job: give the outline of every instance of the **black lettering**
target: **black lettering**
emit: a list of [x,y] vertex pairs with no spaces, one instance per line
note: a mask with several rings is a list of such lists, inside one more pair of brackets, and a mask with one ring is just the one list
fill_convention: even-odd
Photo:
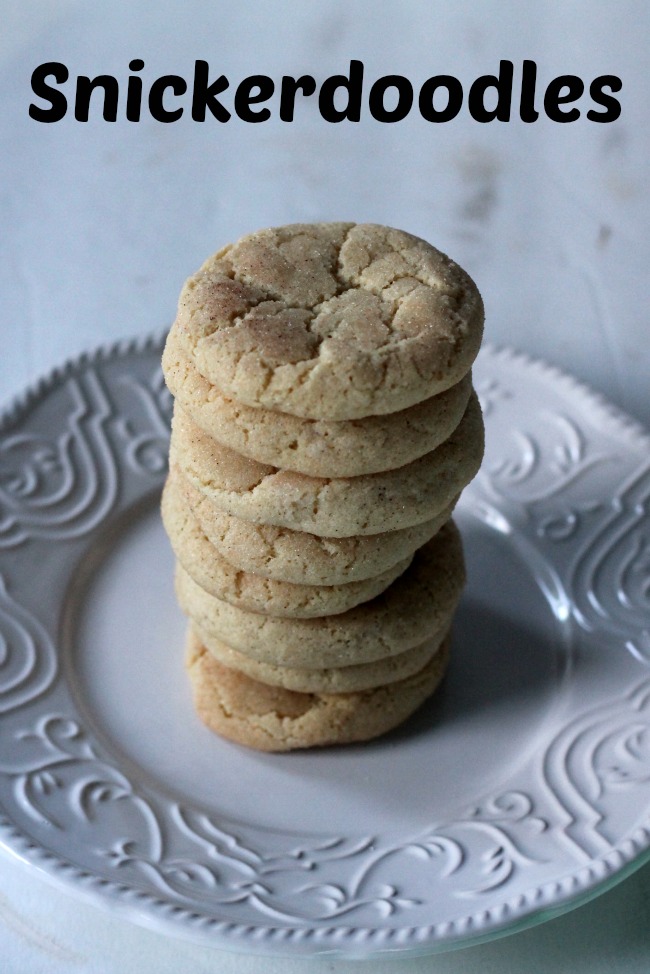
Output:
[[100,87],[103,91],[104,95],[102,114],[105,121],[115,122],[117,118],[119,87],[117,79],[109,75],[100,75],[92,79],[82,75],[77,78],[75,102],[75,120],[82,122],[87,122],[89,118],[90,99],[93,91]]
[[[562,75],[552,80],[547,87],[544,97],[544,108],[547,115],[551,120],[563,123],[577,120],[580,116],[580,110],[575,107],[565,112],[560,110],[559,105],[575,101],[584,93],[584,83],[579,77],[572,75]],[[562,89],[568,89],[567,93],[562,94]]]
[[[319,111],[324,120],[337,124],[345,119],[354,122],[360,121],[364,66],[362,61],[356,60],[350,60],[349,76],[343,75],[331,76],[324,81],[319,92]],[[335,92],[342,87],[348,94],[346,107],[338,110],[334,103]]]
[[159,122],[168,123],[176,121],[183,115],[183,107],[172,110],[166,109],[163,103],[163,94],[167,88],[171,88],[175,96],[183,95],[187,90],[187,84],[184,79],[176,75],[164,75],[154,81],[149,92],[148,101],[149,110],[153,118]]
[[[514,70],[512,61],[500,60],[499,76],[489,75],[480,76],[472,83],[468,95],[468,110],[473,119],[478,122],[487,123],[497,119],[502,122],[508,122],[510,118],[513,80]],[[488,88],[495,88],[497,96],[496,105],[493,109],[486,109],[485,104],[485,95]]]
[[203,122],[206,117],[206,109],[209,109],[213,117],[221,122],[227,122],[232,114],[217,100],[216,95],[221,93],[229,87],[229,81],[223,74],[211,84],[209,84],[209,63],[202,60],[196,60],[195,66],[192,107],[192,117],[194,121]]
[[31,86],[33,94],[50,102],[50,108],[43,108],[30,102],[29,115],[32,119],[46,123],[57,122],[64,118],[67,111],[67,99],[63,93],[46,83],[45,79],[52,75],[58,84],[65,83],[69,77],[69,72],[66,66],[59,62],[47,62],[38,66],[33,72],[31,78]]
[[528,60],[523,60],[520,106],[520,117],[523,122],[528,123],[533,123],[538,119],[539,113],[535,107],[535,102],[537,71],[536,61]]
[[316,89],[316,83],[314,78],[309,75],[304,75],[296,79],[290,76],[283,76],[281,84],[281,90],[279,116],[282,121],[287,122],[292,122],[294,118],[295,106],[295,98],[298,91],[301,91],[303,95],[308,96],[313,95]]
[[[424,82],[419,95],[419,110],[425,120],[437,123],[450,121],[457,116],[461,109],[463,100],[463,91],[461,82],[455,77],[447,75],[432,76]],[[441,109],[436,109],[433,103],[437,88],[446,88],[448,94],[447,105]]]
[[602,75],[592,81],[589,91],[591,97],[596,104],[603,106],[607,110],[603,112],[597,112],[592,109],[586,112],[587,118],[593,121],[603,123],[610,122],[618,119],[621,113],[621,105],[619,100],[605,93],[603,89],[608,88],[613,92],[619,92],[622,88],[622,80],[616,76],[610,75]]
[[[413,87],[406,77],[398,75],[389,75],[379,79],[372,85],[369,95],[369,107],[371,115],[378,121],[387,123],[401,121],[409,114],[413,103]],[[397,105],[392,109],[386,109],[384,101],[387,88],[397,88]]]
[[[136,122],[140,121],[142,90],[142,82],[141,78],[131,76],[128,81],[126,107],[126,117],[128,121]],[[141,71],[144,67],[144,62],[140,59],[134,59],[129,62],[129,67],[130,71]]]
[[[250,105],[265,101],[272,97],[275,87],[273,80],[266,75],[253,75],[244,79],[237,87],[234,99],[234,106],[237,116],[244,121],[254,123],[266,121],[271,117],[270,109],[266,108],[254,112],[250,109]],[[254,89],[258,89],[257,93],[253,94]]]

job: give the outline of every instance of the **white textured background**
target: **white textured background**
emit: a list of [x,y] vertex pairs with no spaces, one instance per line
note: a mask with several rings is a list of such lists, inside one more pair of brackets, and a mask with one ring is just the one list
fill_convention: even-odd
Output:
[[[487,311],[486,338],[542,356],[585,380],[645,424],[650,426],[649,204],[650,98],[646,61],[650,6],[641,0],[613,4],[592,0],[542,4],[515,0],[444,3],[437,0],[297,2],[99,2],[0,0],[0,402],[64,359],[116,338],[158,330],[171,322],[181,282],[210,252],[250,229],[299,220],[348,219],[392,224],[428,238],[470,270],[484,294]],[[497,69],[500,58],[537,60],[541,86],[560,73],[576,73],[586,81],[610,72],[623,78],[622,117],[613,124],[536,122],[476,124],[465,111],[453,122],[433,127],[415,115],[396,125],[383,125],[367,117],[359,124],[328,125],[308,101],[299,106],[294,123],[192,122],[190,117],[166,126],[144,116],[142,122],[38,124],[28,117],[31,71],[47,59],[65,62],[72,75],[110,73],[125,78],[132,57],[146,60],[145,81],[167,72],[191,78],[196,57],[235,82],[249,74],[312,73],[318,80],[346,69],[351,57],[365,61],[368,81],[386,73],[403,73],[415,84],[436,73],[452,73],[465,83]],[[0,957],[7,972],[152,972],[348,971],[347,962],[270,961],[222,954],[163,940],[52,890],[21,864],[2,859],[0,863]],[[377,971],[506,972],[646,973],[650,967],[650,871],[647,867],[623,885],[573,914],[499,942],[428,960],[383,961]]]

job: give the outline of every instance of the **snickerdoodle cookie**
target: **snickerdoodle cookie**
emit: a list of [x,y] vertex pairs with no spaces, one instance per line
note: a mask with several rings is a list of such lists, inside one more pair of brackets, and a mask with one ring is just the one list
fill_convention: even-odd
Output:
[[449,521],[432,540],[417,551],[407,571],[379,596],[341,614],[316,618],[280,618],[257,612],[246,611],[210,595],[194,581],[181,565],[176,566],[176,591],[181,608],[200,631],[209,647],[212,637],[259,661],[273,665],[312,669],[324,669],[372,662],[401,653],[439,635],[448,629],[465,581],[464,562],[460,535],[453,521]]
[[186,655],[186,663],[193,691],[195,708],[199,717],[211,730],[237,743],[263,751],[286,751],[294,749],[367,741],[389,731],[404,721],[432,694],[444,676],[449,656],[449,639],[421,670],[401,680],[368,690],[346,693],[304,693],[265,684],[219,662],[200,642],[196,634],[190,631]]
[[450,388],[468,372],[481,344],[484,314],[479,292],[466,272],[432,245],[406,232],[372,224],[320,223],[291,225],[254,232],[216,253],[185,283],[180,296],[176,323],[183,342],[199,371],[225,394],[245,404],[317,419],[343,420],[399,411]]
[[175,326],[169,334],[163,358],[163,368],[167,384],[176,401],[208,435],[239,453],[263,463],[313,476],[344,477],[367,474],[403,466],[439,446],[457,427],[465,411],[472,388],[470,372],[442,393],[395,413],[343,421],[302,418],[272,410],[248,406],[225,395],[200,374],[183,348]]
[[236,650],[214,637],[205,637],[198,628],[194,627],[197,636],[201,642],[219,662],[233,669],[239,670],[254,679],[267,684],[301,692],[334,693],[366,690],[403,679],[419,671],[440,648],[444,637],[444,632],[407,651],[369,663],[353,664],[348,666],[319,669],[298,668],[260,662]]
[[168,481],[175,483],[185,502],[198,521],[206,537],[231,564],[242,570],[275,579],[307,585],[338,585],[374,577],[381,574],[412,554],[435,535],[440,528],[452,516],[455,500],[434,518],[408,528],[371,535],[361,535],[342,538],[324,537],[273,525],[259,524],[222,512],[203,494],[188,481],[177,468],[171,468]]
[[345,537],[374,534],[406,528],[434,518],[453,501],[478,470],[483,457],[484,431],[481,409],[476,394],[472,393],[463,419],[450,437],[435,450],[402,468],[350,478],[317,478],[257,463],[216,442],[200,429],[183,411],[175,408],[169,460],[181,469],[185,477],[220,510],[257,523],[277,525],[326,537]]
[[411,562],[412,554],[378,576],[338,585],[309,585],[270,579],[264,576],[243,571],[232,565],[206,537],[192,511],[184,502],[174,480],[167,482],[163,495],[161,509],[164,526],[179,562],[195,582],[211,596],[250,611],[291,618],[306,618],[335,615],[376,597],[404,572]]

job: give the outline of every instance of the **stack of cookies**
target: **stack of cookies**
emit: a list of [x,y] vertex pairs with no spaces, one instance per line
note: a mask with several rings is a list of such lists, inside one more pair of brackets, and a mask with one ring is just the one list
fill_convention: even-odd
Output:
[[461,491],[477,472],[483,456],[483,421],[469,373],[482,336],[483,310],[479,293],[468,275],[435,248],[410,234],[380,226],[333,223],[281,227],[251,234],[216,254],[185,284],[163,357],[164,376],[175,399],[169,474],[162,501],[164,523],[177,559],[176,594],[190,621],[186,659],[198,714],[214,731],[250,747],[276,751],[365,740],[386,732],[410,715],[436,689],[448,662],[450,624],[464,584],[463,547],[450,515]]

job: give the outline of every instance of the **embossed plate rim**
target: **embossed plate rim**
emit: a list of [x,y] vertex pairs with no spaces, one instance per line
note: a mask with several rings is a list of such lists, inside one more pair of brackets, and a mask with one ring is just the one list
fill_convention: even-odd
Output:
[[[329,927],[326,923],[292,928],[231,922],[181,909],[168,900],[128,884],[120,884],[89,871],[31,839],[4,811],[0,818],[1,842],[9,852],[34,867],[58,885],[98,904],[111,907],[132,920],[162,932],[229,949],[286,953],[323,953],[349,955],[400,951],[422,954],[477,943],[518,930],[582,904],[621,879],[650,858],[650,834],[644,826],[603,855],[594,857],[587,866],[525,891],[486,910],[470,913],[458,920],[424,926]],[[26,390],[0,416],[0,433],[4,434],[21,421],[21,417],[69,377],[94,364],[118,358],[128,361],[130,354],[160,350],[164,335],[158,335],[120,341],[69,361]],[[626,434],[650,447],[650,438],[640,425],[586,386],[555,367],[508,348],[484,347],[482,354],[514,363],[516,367],[528,368],[584,398]]]

